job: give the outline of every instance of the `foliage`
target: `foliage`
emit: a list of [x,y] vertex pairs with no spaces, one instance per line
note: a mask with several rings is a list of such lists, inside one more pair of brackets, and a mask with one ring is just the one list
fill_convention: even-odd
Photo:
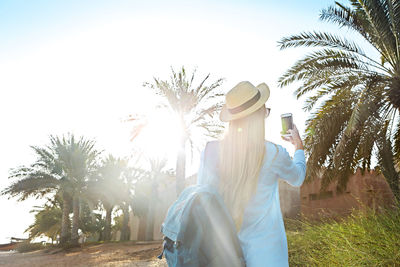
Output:
[[97,199],[107,208],[111,206],[115,206],[125,198],[128,192],[124,189],[126,188],[122,180],[122,175],[124,170],[127,166],[127,161],[120,158],[116,158],[109,154],[105,159],[102,160],[101,164],[94,175],[91,178],[89,185],[90,189],[90,193]]
[[62,213],[60,203],[56,197],[56,201],[51,201],[51,204],[46,204],[42,207],[38,207],[30,212],[36,212],[35,217],[34,223],[28,227],[25,232],[29,232],[30,239],[32,239],[43,235],[53,240],[56,240],[58,235],[61,233]]
[[[88,177],[97,169],[97,162],[100,152],[95,149],[95,141],[87,139],[83,137],[77,138],[72,134],[68,134],[61,137],[55,136],[50,136],[50,143],[43,147],[31,146],[38,158],[29,166],[22,166],[11,170],[9,177],[15,181],[0,193],[12,197],[19,197],[19,200],[24,200],[32,196],[43,197],[51,193],[63,198],[62,214],[61,239],[63,243],[65,238],[75,237],[76,241],[79,225],[79,206],[79,200],[84,198],[84,193],[87,186]],[[72,201],[73,199],[75,204],[74,213],[74,217],[71,236],[69,232],[70,228],[69,215]],[[49,210],[45,210],[40,214],[48,214]],[[40,226],[35,226],[33,230]]]
[[101,236],[105,226],[105,221],[101,214],[93,210],[94,207],[85,202],[81,203],[81,210],[79,223],[79,227],[82,231],[83,234],[88,235],[92,235],[99,234],[99,236]]
[[40,250],[46,248],[47,246],[42,243],[30,243],[29,241],[25,241],[20,243],[16,246],[16,250],[21,253],[29,252],[37,250]]
[[77,141],[74,135],[69,134],[69,135],[61,137],[51,137],[51,141],[52,149],[55,153],[57,162],[61,171],[65,183],[67,183],[66,187],[71,195],[76,196],[80,196],[86,188],[89,177],[95,172],[97,171],[99,157],[102,152],[95,149],[96,141],[80,137]]
[[341,221],[326,221],[321,223],[317,223],[309,221],[298,222],[301,226],[301,230],[287,231],[290,266],[398,266],[400,259],[400,217],[400,209],[388,210],[380,214],[370,211],[366,213],[359,212],[355,212],[349,217]]
[[61,168],[57,161],[53,151],[49,148],[42,148],[33,146],[31,147],[37,155],[36,161],[31,166],[21,166],[14,169],[11,169],[9,179],[18,179],[0,193],[3,195],[8,195],[11,197],[19,197],[20,201],[26,200],[29,197],[36,196],[36,198],[43,197],[48,194],[56,192],[61,187],[63,178]]
[[[139,178],[143,172],[134,168],[128,167],[128,159],[116,158],[109,154],[102,162],[97,171],[96,174],[91,177],[88,191],[93,201],[98,203],[106,212],[106,217],[104,221],[104,235],[100,236],[106,240],[110,240],[111,236],[112,223],[112,213],[115,208],[119,207],[129,213],[129,206],[132,202],[132,188],[133,186],[132,181]],[[127,224],[129,220],[125,220],[125,224]],[[127,230],[127,225],[123,228]]]
[[[345,189],[348,178],[357,168],[366,169],[371,168],[371,157],[374,153],[379,159],[380,165],[386,164],[384,169],[389,171],[383,173],[398,200],[400,200],[399,180],[400,176],[399,169],[393,168],[400,163],[400,122],[399,118],[400,102],[400,54],[399,50],[400,20],[400,1],[362,0],[350,0],[351,7],[347,7],[339,3],[322,11],[320,19],[348,29],[359,35],[380,54],[381,60],[374,59],[369,55],[355,42],[334,34],[317,32],[305,32],[281,39],[279,43],[281,49],[292,47],[315,47],[319,48],[298,61],[279,78],[279,86],[284,87],[297,81],[301,83],[295,92],[297,98],[307,96],[305,103],[304,110],[312,112],[311,117],[307,122],[305,146],[308,155],[307,170],[307,180],[317,177],[323,166],[323,188],[333,180],[338,179],[338,191]],[[387,158],[389,150],[393,157]]]
[[[60,137],[52,137],[50,138],[52,150],[56,156],[57,163],[60,167],[63,179],[61,188],[65,196],[71,198],[72,202],[73,217],[71,231],[71,242],[77,246],[79,237],[78,233],[79,229],[80,209],[80,203],[84,200],[89,177],[97,170],[99,155],[102,153],[96,149],[96,142],[93,140],[87,139],[83,137],[76,139],[74,135],[70,134]],[[64,214],[65,221],[69,220],[67,214]],[[61,239],[63,243],[65,240],[63,232]]]
[[114,219],[114,223],[111,228],[113,232],[121,231],[123,227],[123,220],[124,214],[121,214],[116,216],[112,219]]
[[136,192],[132,199],[132,204],[133,210],[135,215],[141,218],[145,216],[146,215],[148,211],[149,199],[150,191],[151,191],[150,187],[150,183],[144,184],[142,182],[136,185]]
[[129,168],[125,173],[125,177],[129,178],[128,183],[130,190],[130,195],[129,202],[126,204],[130,205],[135,215],[141,217],[145,215],[147,211],[148,200],[148,196],[150,192],[150,175],[148,171],[140,168],[135,167],[133,168]]

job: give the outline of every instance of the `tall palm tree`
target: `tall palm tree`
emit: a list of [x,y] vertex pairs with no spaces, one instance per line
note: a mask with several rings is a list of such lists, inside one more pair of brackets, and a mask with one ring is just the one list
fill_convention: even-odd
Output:
[[153,83],[145,83],[144,86],[151,89],[158,95],[164,98],[165,102],[162,107],[171,110],[179,119],[183,132],[180,138],[180,143],[177,157],[176,168],[176,186],[177,196],[184,189],[186,157],[186,145],[189,144],[193,150],[194,141],[193,134],[195,129],[200,129],[204,130],[203,134],[212,137],[216,137],[221,133],[222,127],[217,120],[213,119],[222,105],[220,99],[223,95],[219,90],[223,80],[221,78],[207,85],[210,74],[201,79],[198,84],[194,85],[196,69],[188,76],[184,67],[182,67],[179,72],[175,72],[172,68],[172,74],[169,80],[161,80],[155,77]]
[[305,145],[309,157],[307,179],[317,176],[319,171],[323,168],[323,188],[337,178],[339,192],[345,189],[349,177],[358,167],[363,170],[371,168],[371,156],[376,153],[379,165],[396,198],[400,200],[399,180],[400,176],[400,122],[399,118],[400,100],[400,1],[390,0],[350,0],[350,7],[339,3],[321,11],[320,19],[348,29],[364,39],[382,57],[378,60],[365,51],[355,42],[336,34],[316,32],[305,32],[281,39],[279,43],[281,49],[292,47],[320,47],[297,62],[280,77],[278,84],[282,87],[297,81],[301,83],[295,92],[298,98],[307,95],[304,111],[314,111],[307,123]]

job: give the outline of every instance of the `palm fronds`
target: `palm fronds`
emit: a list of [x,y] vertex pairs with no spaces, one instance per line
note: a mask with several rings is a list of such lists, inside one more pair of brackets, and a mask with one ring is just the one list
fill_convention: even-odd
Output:
[[[351,7],[338,3],[321,11],[320,19],[355,31],[380,53],[382,61],[374,59],[369,55],[355,42],[335,34],[316,32],[305,32],[280,39],[279,45],[281,49],[297,47],[310,47],[317,50],[310,53],[298,61],[279,78],[279,86],[283,87],[296,82],[301,82],[294,94],[299,98],[306,96],[304,110],[312,112],[312,116],[307,122],[305,145],[309,156],[307,180],[322,175],[324,187],[333,180],[338,179],[338,190],[344,190],[349,175],[357,168],[365,169],[371,167],[371,155],[376,147],[379,157],[379,165],[385,164],[385,177],[389,180],[397,179],[393,171],[397,168],[400,144],[398,130],[392,134],[392,126],[385,131],[381,124],[387,120],[393,126],[396,112],[400,110],[400,64],[399,60],[400,8],[400,1],[386,0],[350,0]],[[392,150],[392,155],[387,151]]]
[[14,177],[21,177],[23,178],[13,183],[1,192],[2,195],[9,195],[9,197],[19,197],[20,202],[21,201],[25,200],[29,197],[34,196],[37,198],[45,197],[44,196],[49,193],[54,192],[60,187],[61,181],[45,172],[29,169],[22,168],[14,171],[16,173],[11,176]]
[[377,143],[379,148],[378,153],[378,158],[381,171],[385,177],[393,193],[398,200],[400,196],[400,186],[399,182],[400,178],[400,171],[396,170],[395,166],[393,150],[391,139],[387,136],[388,132],[387,133],[389,123],[387,120],[385,123],[384,129],[378,138]]

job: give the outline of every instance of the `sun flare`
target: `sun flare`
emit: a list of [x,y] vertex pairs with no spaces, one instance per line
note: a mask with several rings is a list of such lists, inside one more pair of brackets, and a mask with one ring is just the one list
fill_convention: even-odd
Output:
[[157,110],[146,115],[144,122],[144,125],[137,137],[133,141],[139,148],[145,150],[148,156],[161,158],[165,157],[169,159],[176,157],[178,146],[179,148],[179,140],[183,133],[183,130],[177,117],[173,113],[162,110]]

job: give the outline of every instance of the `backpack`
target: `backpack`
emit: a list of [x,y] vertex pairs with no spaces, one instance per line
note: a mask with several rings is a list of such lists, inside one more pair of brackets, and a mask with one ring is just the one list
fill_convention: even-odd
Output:
[[164,236],[163,240],[163,251],[158,257],[160,260],[164,254],[169,266],[184,266],[189,267],[212,266],[223,266],[240,267],[245,266],[244,259],[233,221],[218,192],[211,185],[195,185],[187,188],[182,192],[178,199],[169,209],[165,220],[162,225],[161,230]]
[[[163,246],[162,251],[158,258],[161,260],[164,254],[169,267],[204,267],[222,266],[239,267],[244,267],[245,263],[242,251],[236,231],[235,225],[222,197],[214,186],[207,184],[200,185],[198,184],[185,188],[177,199],[169,208],[165,219],[161,227],[161,231],[163,235]],[[215,148],[215,143],[212,147],[208,144],[205,151],[207,160],[213,159]]]

